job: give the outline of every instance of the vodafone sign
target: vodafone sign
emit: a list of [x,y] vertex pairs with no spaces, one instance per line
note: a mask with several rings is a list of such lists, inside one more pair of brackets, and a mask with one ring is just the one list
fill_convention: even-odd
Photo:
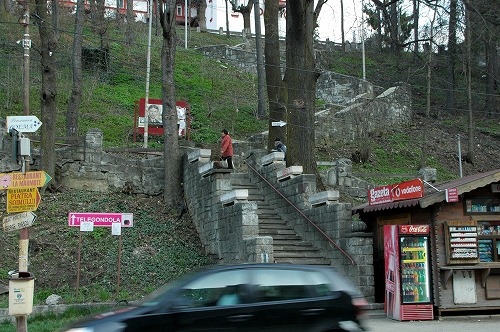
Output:
[[423,197],[423,181],[420,179],[416,179],[397,184],[384,186],[371,189],[368,192],[368,197],[369,205],[376,205],[395,201],[419,198]]
[[408,181],[398,184],[392,186],[392,193],[393,201],[403,200],[410,199],[419,198],[423,197],[423,181],[420,179],[416,179],[414,180]]

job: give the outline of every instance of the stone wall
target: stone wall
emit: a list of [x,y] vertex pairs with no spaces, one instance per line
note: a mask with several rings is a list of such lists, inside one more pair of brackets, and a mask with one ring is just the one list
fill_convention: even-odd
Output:
[[328,147],[333,142],[367,139],[371,133],[383,132],[393,127],[401,126],[410,122],[412,113],[410,92],[408,87],[404,86],[400,86],[390,88],[375,98],[363,100],[348,106],[339,111],[332,109],[326,110],[316,113],[316,146]]
[[258,221],[256,204],[240,197],[233,199],[223,200],[232,190],[230,177],[231,171],[224,169],[213,169],[210,150],[202,149],[194,149],[184,157],[183,177],[185,197],[196,228],[206,252],[218,258],[223,263],[268,262],[272,259],[272,237],[262,237],[258,235]]
[[77,145],[57,150],[56,175],[60,185],[70,189],[80,189],[107,192],[108,191],[124,191],[135,194],[158,195],[163,192],[164,167],[163,156],[155,156],[148,158],[140,158],[122,153],[107,153],[103,151],[102,144],[103,135],[100,129],[90,129],[85,136],[84,140]]

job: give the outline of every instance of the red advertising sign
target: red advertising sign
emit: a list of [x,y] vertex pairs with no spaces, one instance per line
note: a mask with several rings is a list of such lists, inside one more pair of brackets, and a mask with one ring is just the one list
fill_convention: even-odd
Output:
[[400,233],[401,234],[429,234],[429,225],[399,225]]
[[391,184],[386,186],[378,187],[369,190],[368,193],[368,197],[369,205],[374,205],[392,202]]
[[392,197],[393,201],[404,200],[410,199],[419,198],[423,197],[423,190],[424,192],[423,181],[420,179],[414,179],[414,180],[403,182],[398,184],[392,185]]
[[423,190],[424,192],[423,182],[420,178],[392,185],[388,185],[371,189],[368,192],[368,199],[369,205],[376,205],[395,201],[419,198],[423,197]]

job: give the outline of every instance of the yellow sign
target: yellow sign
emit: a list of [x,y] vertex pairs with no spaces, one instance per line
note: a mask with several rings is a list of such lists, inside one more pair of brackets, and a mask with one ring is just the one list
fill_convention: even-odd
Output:
[[52,178],[44,171],[28,171],[23,174],[19,172],[5,173],[0,173],[0,189],[30,188],[35,187],[42,187],[46,185]]
[[7,211],[8,213],[29,211],[33,211],[37,210],[39,204],[41,199],[38,189],[36,187],[30,188],[9,189],[7,193]]

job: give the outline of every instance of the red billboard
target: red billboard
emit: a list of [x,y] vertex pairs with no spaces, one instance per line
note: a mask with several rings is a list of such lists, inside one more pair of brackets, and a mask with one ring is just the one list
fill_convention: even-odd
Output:
[[[147,106],[145,99],[141,98],[136,104],[134,127],[134,143],[135,141],[135,133],[144,134],[145,116],[147,112],[148,126],[148,134],[160,136],[163,135],[163,124],[162,119],[163,105],[161,99],[148,99]],[[176,109],[178,121],[177,120],[179,135],[189,140],[190,128],[190,105],[185,101],[176,101]]]
[[424,192],[423,182],[420,178],[408,181],[397,184],[389,185],[373,188],[368,190],[368,199],[369,205],[375,205],[387,203],[395,201],[419,198],[423,197],[423,190]]

